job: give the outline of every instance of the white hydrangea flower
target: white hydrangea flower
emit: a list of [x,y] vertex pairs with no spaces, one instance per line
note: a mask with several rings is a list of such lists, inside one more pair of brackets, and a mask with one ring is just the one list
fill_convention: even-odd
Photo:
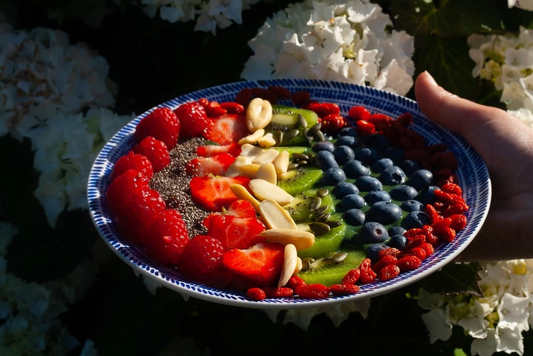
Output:
[[521,108],[517,110],[509,110],[507,111],[509,114],[525,123],[532,128],[533,128],[533,111]]
[[501,102],[505,103],[508,110],[528,109],[533,111],[533,75],[531,69],[533,65],[533,31],[521,26],[519,32],[516,36],[510,35],[485,35],[474,34],[468,37],[467,41],[470,48],[469,53],[470,57],[475,63],[472,73],[473,77],[479,77],[493,82],[496,89],[502,91]]
[[380,6],[364,0],[353,0],[346,2],[338,0],[325,0],[319,1],[307,0],[300,3],[290,4],[286,9],[275,14],[266,21],[249,44],[254,53],[245,64],[241,77],[248,80],[256,80],[274,78],[297,78],[331,80],[371,86],[399,94],[405,95],[413,85],[414,63],[411,58],[414,50],[414,38],[406,33],[388,29],[393,25],[389,16],[383,13]]
[[517,7],[524,10],[533,11],[533,0],[508,0],[508,8]]
[[533,324],[532,312],[533,308],[533,260],[513,260],[494,263],[486,263],[482,265],[482,269],[479,274],[481,278],[478,283],[483,293],[482,297],[470,295],[447,296],[430,294],[425,291],[419,292],[418,306],[430,311],[422,316],[430,335],[430,341],[433,342],[438,339],[445,340],[451,336],[451,328],[455,325],[462,327],[472,338],[471,351],[472,355],[491,355],[496,352],[517,353],[522,355],[524,351],[522,332],[528,330]]

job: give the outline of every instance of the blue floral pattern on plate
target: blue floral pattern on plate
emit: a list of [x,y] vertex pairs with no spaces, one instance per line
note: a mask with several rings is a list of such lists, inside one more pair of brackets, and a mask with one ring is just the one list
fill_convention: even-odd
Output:
[[334,102],[340,106],[342,114],[346,115],[350,107],[357,105],[365,106],[370,112],[386,114],[394,118],[406,112],[412,113],[414,120],[413,129],[426,139],[427,144],[445,143],[456,156],[459,166],[457,173],[465,199],[470,208],[466,214],[468,222],[465,228],[459,232],[453,242],[439,246],[433,255],[424,260],[420,268],[404,273],[388,281],[362,285],[359,293],[355,295],[334,297],[324,300],[306,300],[295,297],[254,301],[249,300],[242,294],[228,290],[220,290],[186,280],[173,267],[157,265],[149,258],[143,249],[133,245],[117,233],[116,227],[106,207],[105,193],[109,184],[109,177],[115,162],[134,146],[132,135],[141,119],[154,109],[149,110],[133,120],[124,127],[106,144],[98,155],[91,170],[88,182],[88,202],[93,221],[102,238],[116,254],[136,271],[183,295],[218,303],[242,307],[265,309],[288,309],[300,307],[315,307],[338,303],[349,302],[390,292],[419,280],[438,270],[450,262],[469,244],[479,231],[487,215],[491,198],[491,186],[488,171],[484,163],[477,153],[462,137],[431,122],[422,114],[416,102],[401,96],[369,87],[337,82],[299,79],[275,79],[273,80],[238,82],[205,89],[190,93],[168,101],[158,106],[174,109],[183,103],[204,98],[216,102],[234,101],[236,94],[243,88],[282,86],[293,92],[304,90],[310,92],[312,100]]

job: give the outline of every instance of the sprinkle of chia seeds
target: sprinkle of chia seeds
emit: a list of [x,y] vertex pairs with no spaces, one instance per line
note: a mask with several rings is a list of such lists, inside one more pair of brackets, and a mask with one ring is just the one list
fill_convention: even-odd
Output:
[[202,222],[211,212],[208,211],[198,206],[192,201],[190,193],[190,182],[192,177],[187,175],[185,169],[187,162],[196,157],[196,148],[206,144],[203,138],[197,137],[180,141],[176,147],[170,151],[171,163],[162,170],[154,174],[150,182],[150,187],[158,192],[165,202],[167,207],[178,210],[181,214],[186,225],[190,239],[197,235],[208,233],[206,229]]

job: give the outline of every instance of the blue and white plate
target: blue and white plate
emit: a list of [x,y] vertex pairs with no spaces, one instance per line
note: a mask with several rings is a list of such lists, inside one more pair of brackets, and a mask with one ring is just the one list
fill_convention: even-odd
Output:
[[142,249],[134,245],[130,245],[126,239],[118,234],[115,224],[107,209],[105,196],[109,183],[109,178],[115,162],[135,145],[132,136],[136,126],[152,109],[144,113],[123,127],[101,150],[91,170],[88,183],[88,201],[94,224],[104,240],[115,253],[136,271],[153,280],[187,297],[192,297],[226,305],[264,309],[288,309],[302,307],[315,307],[358,300],[375,296],[393,291],[423,278],[438,270],[450,262],[469,244],[479,231],[487,215],[491,198],[491,186],[488,171],[483,161],[471,146],[460,136],[432,123],[421,112],[416,102],[401,96],[369,87],[343,83],[312,80],[286,79],[240,82],[218,86],[194,92],[171,100],[160,105],[174,109],[183,103],[203,98],[219,102],[234,101],[237,93],[244,88],[282,86],[293,92],[304,90],[309,91],[313,100],[337,103],[345,116],[351,106],[358,105],[366,107],[370,112],[386,114],[394,118],[406,112],[412,113],[414,120],[413,129],[422,135],[428,144],[445,143],[455,155],[459,164],[457,174],[464,193],[464,197],[470,209],[466,214],[468,222],[465,228],[459,232],[452,243],[442,244],[433,255],[424,260],[420,268],[400,275],[388,281],[362,285],[359,293],[351,296],[332,297],[326,300],[306,300],[295,297],[279,299],[268,299],[258,302],[247,299],[244,295],[228,290],[219,290],[185,280],[176,270],[153,262]]

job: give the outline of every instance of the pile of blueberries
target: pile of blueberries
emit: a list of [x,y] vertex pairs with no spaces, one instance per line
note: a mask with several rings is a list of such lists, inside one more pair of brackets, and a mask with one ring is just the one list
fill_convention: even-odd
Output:
[[351,240],[365,246],[367,255],[371,259],[376,259],[380,250],[389,247],[404,249],[406,242],[404,232],[412,228],[418,228],[431,223],[430,218],[424,211],[426,204],[435,202],[434,190],[439,188],[432,185],[433,175],[429,170],[422,169],[417,162],[403,159],[403,151],[396,147],[390,146],[384,135],[374,134],[361,139],[353,128],[345,128],[339,131],[336,141],[318,141],[311,149],[316,153],[313,164],[324,171],[320,184],[333,187],[332,194],[338,200],[337,211],[342,211],[344,220],[347,224],[358,227],[358,232]]

